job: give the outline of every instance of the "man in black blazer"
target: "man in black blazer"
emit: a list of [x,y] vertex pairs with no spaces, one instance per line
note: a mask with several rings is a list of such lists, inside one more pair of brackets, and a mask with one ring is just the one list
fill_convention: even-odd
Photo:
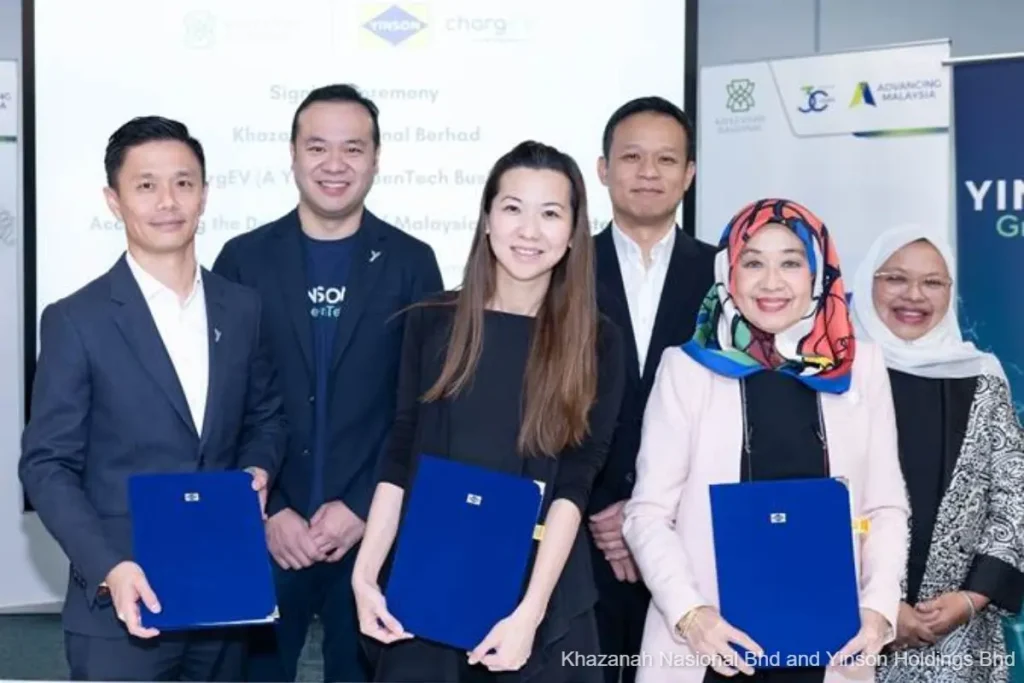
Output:
[[[677,210],[694,177],[694,130],[687,115],[677,106],[659,97],[644,97],[626,103],[611,116],[603,135],[603,156],[597,161],[600,181],[608,187],[613,209],[613,222],[595,237],[600,309],[627,332],[627,383],[618,426],[610,448],[607,465],[596,483],[591,497],[589,526],[593,543],[595,577],[599,593],[597,612],[602,654],[638,655],[650,596],[622,538],[623,506],[632,493],[636,455],[639,449],[643,416],[663,349],[684,343],[692,336],[699,306],[713,283],[714,248],[687,235],[676,223]],[[618,682],[620,669],[608,666],[604,670],[608,683]],[[628,683],[635,679],[635,667],[625,666],[621,678]]]
[[43,311],[29,422],[24,430],[19,472],[25,491],[41,520],[68,556],[72,568],[62,616],[72,680],[239,680],[243,670],[245,643],[230,631],[159,633],[140,626],[139,600],[155,610],[160,600],[133,559],[126,481],[133,474],[248,469],[265,505],[266,486],[274,477],[284,454],[284,418],[272,371],[261,344],[261,311],[257,294],[198,267],[193,241],[206,200],[205,163],[202,147],[181,123],[157,117],[131,120],[112,135],[106,151],[107,203],[124,227],[129,248],[111,270]]
[[318,614],[324,629],[324,673],[326,681],[367,681],[370,675],[361,648],[350,575],[375,486],[376,466],[394,418],[403,323],[401,310],[443,287],[440,271],[430,246],[379,219],[363,206],[377,170],[380,139],[376,106],[349,85],[333,85],[313,90],[295,111],[292,127],[292,167],[299,194],[298,207],[278,220],[228,241],[214,266],[215,272],[259,290],[274,363],[279,371],[289,429],[288,452],[279,480],[270,492],[266,537],[274,560],[281,619],[275,629],[254,633],[248,676],[250,681],[293,681],[311,617]]

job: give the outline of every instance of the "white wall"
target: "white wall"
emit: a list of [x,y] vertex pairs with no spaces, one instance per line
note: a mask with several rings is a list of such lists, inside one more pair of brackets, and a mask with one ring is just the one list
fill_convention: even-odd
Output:
[[718,65],[732,62],[769,59],[925,40],[951,38],[953,56],[1024,51],[1024,3],[1019,0],[699,0],[699,61],[701,65]]
[[[17,478],[16,464],[19,451],[24,395],[22,372],[23,344],[21,280],[21,208],[19,200],[14,208],[18,219],[16,245],[0,245],[0,307],[0,377],[12,380],[0,382],[0,510],[0,545],[3,549],[4,582],[0,582],[0,612],[51,611],[57,608],[66,583],[67,569],[62,553],[40,524],[36,516],[22,514],[21,488]],[[0,0],[0,60],[21,59],[21,0]],[[21,147],[13,176],[20,188]],[[10,182],[11,168],[0,169],[0,182]],[[13,195],[20,200],[20,189]],[[2,197],[12,194],[5,190]]]
[[[792,56],[938,38],[951,38],[954,56],[1024,51],[1024,3],[1019,0],[700,0],[698,63],[706,65]],[[21,381],[22,365],[21,298],[19,258],[0,258],[0,307],[0,334],[6,335],[0,343],[0,378],[18,380],[0,382],[0,543],[4,581],[0,582],[0,611],[39,611],[63,595],[65,564],[32,515],[22,515],[16,468],[22,418],[23,392]],[[21,0],[0,0],[0,59],[21,58]],[[16,567],[34,566],[35,572],[21,580]]]

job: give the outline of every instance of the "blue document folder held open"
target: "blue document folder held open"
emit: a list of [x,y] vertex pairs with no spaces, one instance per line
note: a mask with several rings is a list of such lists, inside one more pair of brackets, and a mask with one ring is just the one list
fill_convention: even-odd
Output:
[[180,630],[272,622],[277,616],[276,597],[258,495],[252,488],[252,476],[244,471],[207,472],[135,475],[129,479],[128,488],[133,537],[134,560],[141,566],[161,605],[160,613],[153,613],[140,604],[142,625],[162,630]]
[[396,543],[395,553],[385,595],[389,612],[414,636],[466,650],[476,648],[496,623],[511,614],[521,600],[543,495],[543,484],[530,479],[430,455],[421,455]]
[[[710,492],[720,611],[725,620],[751,637],[765,652],[754,668],[775,668],[791,666],[829,666],[829,659],[857,634],[860,624],[858,587],[854,555],[854,534],[850,491],[843,481],[833,478],[820,478],[711,485]],[[737,651],[754,664],[753,657],[737,646]]]

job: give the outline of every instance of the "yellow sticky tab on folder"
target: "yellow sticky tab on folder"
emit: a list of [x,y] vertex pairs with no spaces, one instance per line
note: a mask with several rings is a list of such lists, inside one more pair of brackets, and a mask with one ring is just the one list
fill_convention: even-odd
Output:
[[537,541],[541,541],[543,538],[545,529],[544,525],[535,525],[534,533],[532,538]]
[[853,521],[853,529],[856,534],[864,534],[868,533],[870,527],[870,523],[868,519],[863,517],[859,518],[855,518]]

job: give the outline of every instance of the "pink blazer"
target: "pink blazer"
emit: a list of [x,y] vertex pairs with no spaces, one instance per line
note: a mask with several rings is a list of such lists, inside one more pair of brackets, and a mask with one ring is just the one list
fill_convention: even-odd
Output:
[[[652,598],[647,614],[637,680],[641,683],[702,682],[706,663],[697,659],[673,628],[692,607],[718,604],[708,486],[715,483],[738,482],[742,442],[741,398],[738,381],[713,374],[676,347],[664,350],[644,418],[641,445],[637,460],[635,489],[625,508],[624,536]],[[822,408],[833,476],[846,477],[852,490],[855,516],[868,519],[869,527],[855,545],[862,607],[877,610],[891,623],[890,641],[894,635],[907,556],[909,507],[898,457],[896,426],[888,376],[880,348],[858,340],[851,389],[844,395],[822,394]],[[872,678],[874,666],[865,665],[827,673],[826,683]]]

